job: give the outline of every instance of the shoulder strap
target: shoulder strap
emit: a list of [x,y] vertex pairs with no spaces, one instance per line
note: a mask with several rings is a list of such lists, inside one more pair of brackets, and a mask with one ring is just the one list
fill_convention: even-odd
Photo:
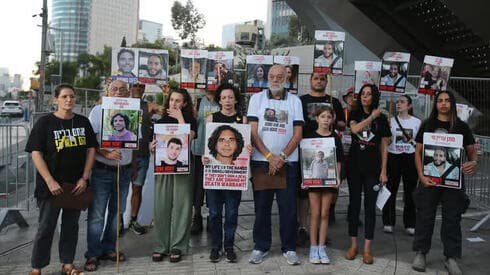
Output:
[[201,97],[197,99],[196,108],[196,112],[199,112],[200,105],[201,103],[202,97]]
[[414,145],[412,140],[407,133],[401,124],[399,120],[397,115],[394,116],[397,123],[403,134],[410,144]]
[[404,78],[401,74],[400,76],[401,76],[394,84],[395,87],[398,86],[398,85],[402,80]]
[[339,59],[340,57],[340,56],[338,56],[331,62],[330,66],[331,70]]
[[453,163],[444,173],[441,177],[443,179],[445,179],[456,167]]

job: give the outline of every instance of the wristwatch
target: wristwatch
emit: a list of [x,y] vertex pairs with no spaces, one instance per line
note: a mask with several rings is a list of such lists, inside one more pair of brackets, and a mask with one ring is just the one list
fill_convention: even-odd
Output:
[[283,151],[282,153],[281,151],[280,155],[283,159],[285,163],[286,161],[287,163],[288,159],[287,153],[286,155]]

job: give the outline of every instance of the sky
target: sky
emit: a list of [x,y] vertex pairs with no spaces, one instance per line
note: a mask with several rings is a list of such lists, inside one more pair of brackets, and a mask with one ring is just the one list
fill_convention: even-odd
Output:
[[[42,20],[40,16],[34,17],[32,15],[41,13],[43,0],[14,0],[12,1],[2,1],[0,11],[0,36],[3,40],[0,44],[0,68],[9,68],[9,75],[21,74],[24,82],[23,88],[27,90],[32,72],[36,70],[35,63],[40,60],[41,42],[41,26]],[[203,39],[205,44],[214,44],[221,47],[221,34],[223,25],[258,19],[265,21],[267,13],[267,0],[193,0],[194,6],[205,16],[206,24],[204,28],[198,32],[198,38]],[[178,38],[177,34],[171,27],[171,10],[174,0],[140,0],[140,18],[164,24],[162,33],[165,37],[169,35]],[[51,0],[48,0],[48,15],[51,16]],[[179,0],[184,6],[186,0]]]

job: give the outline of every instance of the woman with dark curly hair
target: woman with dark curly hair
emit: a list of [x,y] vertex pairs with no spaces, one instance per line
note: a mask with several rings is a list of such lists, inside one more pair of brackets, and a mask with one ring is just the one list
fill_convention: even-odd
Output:
[[[235,160],[241,153],[243,149],[244,145],[244,141],[243,137],[240,132],[236,129],[228,125],[223,125],[216,128],[213,132],[209,140],[208,144],[209,152],[217,162],[222,164],[233,165]],[[210,163],[213,163],[212,159]]]

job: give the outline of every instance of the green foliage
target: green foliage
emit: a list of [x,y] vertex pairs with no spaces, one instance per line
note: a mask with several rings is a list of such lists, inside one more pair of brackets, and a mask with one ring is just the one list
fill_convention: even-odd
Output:
[[197,32],[205,26],[206,22],[203,14],[199,13],[199,11],[195,8],[193,3],[191,0],[187,0],[185,7],[179,2],[175,0],[171,9],[172,17],[171,21],[172,23],[172,27],[179,33],[179,37],[183,40],[190,38],[191,45],[195,46],[196,36]]

